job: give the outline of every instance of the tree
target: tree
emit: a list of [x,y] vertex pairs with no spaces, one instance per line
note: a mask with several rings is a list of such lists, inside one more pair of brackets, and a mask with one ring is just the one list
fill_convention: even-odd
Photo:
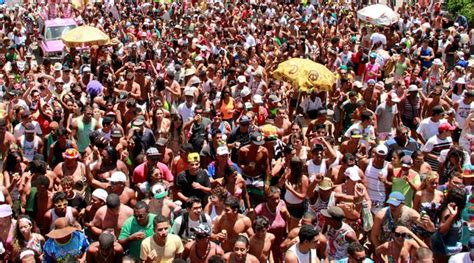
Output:
[[454,16],[455,19],[459,14],[465,16],[467,19],[470,25],[473,26],[474,24],[474,1],[470,0],[449,0],[447,1],[448,7],[448,9]]

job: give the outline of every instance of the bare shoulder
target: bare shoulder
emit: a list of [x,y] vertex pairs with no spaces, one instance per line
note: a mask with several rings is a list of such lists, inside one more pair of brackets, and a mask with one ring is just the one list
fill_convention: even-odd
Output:
[[259,262],[258,258],[253,255],[248,253],[247,256],[246,262],[251,263],[259,263]]

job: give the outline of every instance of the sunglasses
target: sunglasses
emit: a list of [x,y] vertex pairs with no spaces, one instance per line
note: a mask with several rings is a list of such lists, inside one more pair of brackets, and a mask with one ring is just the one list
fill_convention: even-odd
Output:
[[394,232],[394,236],[398,238],[400,237],[405,238],[408,236],[404,233],[402,233]]

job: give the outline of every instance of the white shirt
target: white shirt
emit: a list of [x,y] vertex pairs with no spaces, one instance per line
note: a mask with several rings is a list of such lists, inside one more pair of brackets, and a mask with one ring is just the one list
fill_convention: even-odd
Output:
[[370,38],[371,42],[374,44],[381,42],[384,45],[388,44],[387,43],[387,41],[385,35],[378,33],[373,33]]
[[470,252],[462,252],[464,253],[459,253],[455,255],[451,256],[448,262],[449,263],[470,263],[474,262],[470,257]]
[[447,121],[446,119],[442,119],[436,123],[431,120],[431,116],[427,118],[423,119],[420,123],[419,127],[417,128],[416,132],[421,135],[424,140],[426,141],[430,138],[438,134],[438,128],[442,123],[446,123]]
[[323,107],[322,104],[321,99],[318,97],[316,97],[314,101],[312,100],[311,100],[310,96],[307,96],[301,105],[301,107],[306,113],[310,110],[317,110]]
[[197,105],[193,103],[191,107],[192,108],[188,108],[185,102],[182,102],[178,107],[178,111],[179,115],[182,117],[183,122],[186,122],[190,120],[194,117],[194,110],[196,106]]
[[[18,138],[25,134],[25,128],[21,122],[15,126],[14,129],[14,134],[15,138]],[[31,121],[31,122],[35,127],[35,133],[37,136],[41,136],[42,135],[42,131],[40,126],[38,122],[35,121]]]

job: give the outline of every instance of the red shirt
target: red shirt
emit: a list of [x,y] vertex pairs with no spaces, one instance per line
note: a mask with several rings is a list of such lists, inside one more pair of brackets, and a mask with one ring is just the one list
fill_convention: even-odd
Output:
[[[132,182],[136,184],[137,183],[142,183],[146,181],[147,181],[148,167],[147,162],[144,162],[135,168],[133,172],[132,178]],[[163,177],[163,179],[171,183],[175,180],[171,172],[168,167],[164,163],[158,162],[156,166],[161,170]]]

